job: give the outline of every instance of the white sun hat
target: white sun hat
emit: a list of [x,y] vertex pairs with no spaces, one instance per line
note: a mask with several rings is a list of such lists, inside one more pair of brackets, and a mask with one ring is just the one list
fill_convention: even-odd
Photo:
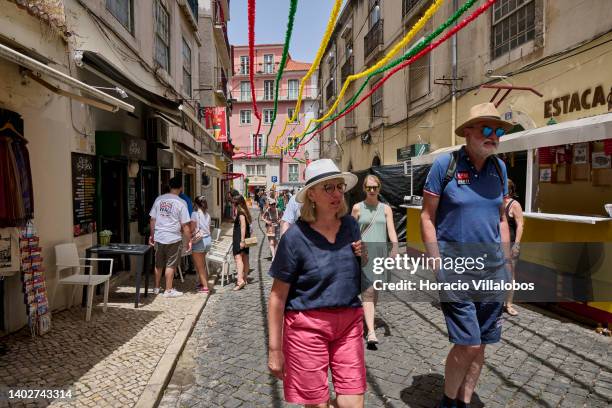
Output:
[[303,203],[308,189],[315,185],[328,180],[342,177],[347,185],[346,191],[350,190],[357,184],[358,180],[357,176],[348,172],[341,172],[331,159],[320,159],[312,162],[305,168],[305,173],[306,185],[296,194],[296,202]]

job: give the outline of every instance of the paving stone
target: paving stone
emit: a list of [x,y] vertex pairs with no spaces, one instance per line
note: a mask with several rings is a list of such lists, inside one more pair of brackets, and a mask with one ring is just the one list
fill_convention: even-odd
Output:
[[[518,306],[519,316],[505,319],[503,323],[504,334],[499,344],[487,346],[486,360],[476,392],[479,402],[473,406],[498,407],[608,407],[612,401],[612,371],[606,362],[612,360],[609,339],[595,335],[588,329],[561,318],[541,313],[537,308]],[[254,224],[253,229],[263,246],[250,249],[250,259],[252,283],[239,292],[231,291],[233,284],[220,288],[211,296],[185,348],[185,353],[195,356],[191,362],[180,360],[169,386],[180,385],[181,394],[189,393],[203,407],[219,405],[225,407],[294,407],[283,402],[283,384],[269,375],[267,369],[266,304],[272,281],[267,275],[271,261],[259,255],[267,256],[268,249],[258,225]],[[431,408],[439,401],[443,387],[444,362],[450,346],[442,313],[437,306],[425,302],[406,303],[388,301],[380,303],[377,309],[377,332],[380,342],[377,351],[366,350],[368,392],[365,396],[366,407],[416,407]],[[173,399],[166,393],[161,404]],[[259,212],[253,211],[254,219]]]

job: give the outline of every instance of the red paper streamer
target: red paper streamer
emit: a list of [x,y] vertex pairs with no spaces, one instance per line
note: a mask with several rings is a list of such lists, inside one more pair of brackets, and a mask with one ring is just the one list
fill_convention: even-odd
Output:
[[[256,0],[248,0],[248,25],[249,59],[249,78],[251,89],[252,103],[255,117],[258,119],[258,126],[255,134],[258,135],[261,128],[262,118],[257,106],[254,78],[255,64],[254,50],[255,36],[255,12]],[[255,155],[259,156],[260,152],[258,149],[256,143],[255,148]]]
[[[319,134],[339,119],[350,113],[366,100],[388,80],[392,76],[396,73],[414,62],[437,47],[466,26],[476,18],[492,6],[497,0],[486,0],[488,1],[477,9],[469,16],[463,20],[450,30],[442,37],[435,42],[430,44],[416,55],[394,68],[388,73],[365,95],[357,102],[343,113],[332,120],[312,134],[306,142],[301,142],[298,146],[303,146],[310,142],[315,135]],[[295,157],[297,150],[293,153],[290,153],[291,157]]]

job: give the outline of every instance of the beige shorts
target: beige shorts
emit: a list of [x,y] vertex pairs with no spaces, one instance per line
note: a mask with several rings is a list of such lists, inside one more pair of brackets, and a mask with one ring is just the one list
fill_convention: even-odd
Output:
[[169,244],[155,243],[155,267],[160,268],[176,268],[180,261],[181,257],[181,253],[183,245],[182,241],[177,241],[179,242]]

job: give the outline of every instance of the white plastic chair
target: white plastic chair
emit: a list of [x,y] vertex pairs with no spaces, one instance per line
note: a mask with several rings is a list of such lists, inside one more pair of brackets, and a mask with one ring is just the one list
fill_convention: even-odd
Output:
[[214,228],[212,233],[211,238],[213,242],[218,242],[220,238],[221,230],[220,228]]
[[[62,284],[88,286],[87,299],[86,321],[90,321],[93,301],[94,287],[105,282],[104,293],[104,304],[103,311],[106,312],[110,285],[110,279],[112,272],[114,262],[112,258],[79,258],[77,249],[75,243],[68,243],[55,246],[56,264],[57,284]],[[83,265],[80,261],[92,261],[97,262],[102,261],[106,261],[110,262],[109,273],[104,275],[92,275],[93,265]],[[61,272],[66,269],[77,270],[77,273],[61,278]],[[88,269],[87,275],[80,273],[79,269]]]
[[224,286],[225,277],[228,275],[228,282],[229,280],[229,270],[230,262],[228,258],[230,252],[232,248],[232,240],[226,240],[226,242],[213,242],[211,248],[207,254],[205,261],[206,261],[208,271],[210,271],[210,263],[217,263],[221,264],[221,286]]

